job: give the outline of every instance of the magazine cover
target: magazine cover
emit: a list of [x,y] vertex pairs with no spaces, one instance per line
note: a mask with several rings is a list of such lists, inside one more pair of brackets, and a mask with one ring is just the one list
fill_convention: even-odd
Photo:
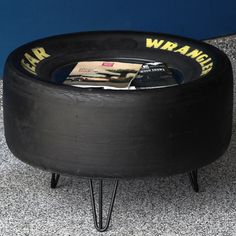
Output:
[[143,64],[127,63],[123,62],[107,61],[83,61],[78,63],[71,72],[68,77],[64,82],[64,84],[81,87],[98,87],[114,89],[127,89],[140,70]]

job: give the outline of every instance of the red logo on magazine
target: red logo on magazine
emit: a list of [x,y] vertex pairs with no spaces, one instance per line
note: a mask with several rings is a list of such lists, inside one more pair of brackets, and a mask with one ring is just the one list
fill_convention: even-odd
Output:
[[110,67],[113,67],[114,63],[112,62],[104,62],[103,61],[102,66]]

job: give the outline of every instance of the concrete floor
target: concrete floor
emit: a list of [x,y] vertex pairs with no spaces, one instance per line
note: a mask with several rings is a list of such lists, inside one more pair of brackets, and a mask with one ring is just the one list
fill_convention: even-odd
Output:
[[[149,178],[120,181],[112,219],[109,230],[102,235],[135,236],[156,236],[199,235],[236,236],[236,122],[234,118],[232,142],[222,158],[210,165],[199,170],[200,193],[196,194],[191,189],[188,178],[185,174],[166,178]],[[29,235],[36,236],[52,236],[56,235],[65,236],[78,236],[101,235],[94,229],[93,225],[87,180],[83,179],[62,176],[57,189],[53,190],[49,188],[50,174],[34,168],[21,162],[12,155],[5,142],[1,108],[0,115],[0,236],[25,236]],[[236,76],[236,35],[209,41],[226,52],[230,58]],[[236,110],[234,105],[234,116]]]

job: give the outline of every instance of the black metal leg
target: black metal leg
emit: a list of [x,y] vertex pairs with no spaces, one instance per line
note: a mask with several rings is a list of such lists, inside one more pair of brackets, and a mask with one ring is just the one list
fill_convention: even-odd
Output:
[[52,173],[51,182],[51,188],[53,188],[53,189],[57,187],[57,184],[59,180],[60,174]]
[[199,192],[199,189],[197,177],[197,169],[192,171],[191,171],[188,173],[189,177],[192,187],[195,192]]
[[118,180],[115,180],[110,204],[107,216],[105,223],[105,226],[103,223],[103,180],[101,179],[97,180],[99,181],[99,185],[98,208],[98,220],[97,218],[96,207],[94,195],[93,180],[89,178],[90,195],[92,208],[94,224],[95,228],[100,232],[103,232],[107,230],[108,229],[111,218],[111,216],[114,204],[116,194],[118,185]]

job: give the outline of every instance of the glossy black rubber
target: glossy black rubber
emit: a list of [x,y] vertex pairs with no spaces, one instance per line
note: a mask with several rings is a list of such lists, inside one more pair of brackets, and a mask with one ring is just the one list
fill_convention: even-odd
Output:
[[[89,177],[112,177],[117,178],[153,175],[166,176],[190,171],[211,163],[224,153],[230,142],[232,123],[233,89],[232,69],[229,61],[225,54],[212,46],[194,40],[173,36],[150,33],[122,32],[95,32],[73,34],[54,37],[41,40],[28,44],[16,50],[9,56],[5,66],[3,98],[5,135],[8,146],[14,155],[26,163],[52,172]],[[20,69],[20,60],[24,52],[37,45],[43,46],[53,56],[38,67],[38,74],[45,81],[55,67],[78,57],[86,57],[91,54],[93,58],[98,58],[103,49],[108,53],[101,53],[102,58],[114,58],[124,56],[135,58],[141,58],[153,59],[158,50],[150,50],[147,54],[147,49],[139,47],[146,37],[155,37],[157,36],[195,46],[208,52],[213,59],[215,65],[210,73],[203,78],[196,79],[191,82],[177,86],[147,90],[121,91],[94,89],[84,89],[54,84],[46,82]],[[171,52],[166,52],[165,58],[171,57]],[[191,70],[191,65],[186,70]]]

